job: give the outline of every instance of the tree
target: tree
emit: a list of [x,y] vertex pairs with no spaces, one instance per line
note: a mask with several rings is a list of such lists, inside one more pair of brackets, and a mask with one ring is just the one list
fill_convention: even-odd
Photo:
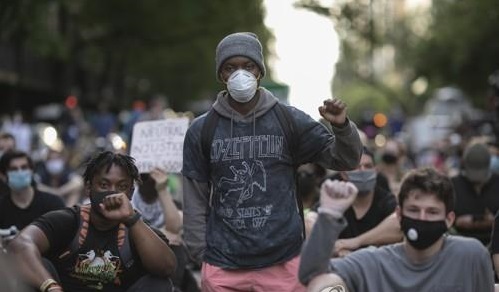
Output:
[[[461,0],[451,0],[433,1],[428,15],[419,10],[409,11],[403,7],[401,17],[394,17],[391,24],[386,25],[386,17],[373,17],[376,6],[389,4],[396,8],[404,5],[404,1],[367,0],[336,1],[333,7],[323,7],[318,0],[299,0],[297,5],[324,15],[330,16],[336,23],[336,27],[342,40],[342,57],[337,66],[337,74],[335,78],[335,89],[342,91],[356,83],[369,83],[380,89],[391,88],[394,95],[390,97],[401,103],[408,112],[415,113],[414,109],[419,110],[429,95],[424,95],[415,102],[415,95],[410,89],[411,83],[421,77],[429,81],[429,92],[440,87],[453,85],[463,89],[472,99],[475,105],[484,105],[487,88],[487,77],[499,67],[499,59],[496,54],[499,50],[499,6],[496,0],[471,1]],[[389,76],[397,76],[398,84],[394,87],[388,79],[376,75],[372,65],[373,57],[377,50],[391,47],[394,51],[394,71]]]
[[341,41],[341,54],[340,59],[336,65],[336,74],[334,78],[334,95],[339,96],[346,99],[356,119],[360,119],[365,111],[383,111],[388,113],[392,105],[399,105],[407,111],[412,107],[406,103],[403,80],[392,77],[401,76],[394,72],[399,68],[389,69],[379,69],[375,67],[376,54],[382,53],[387,50],[391,50],[402,42],[391,26],[405,27],[404,23],[400,23],[400,18],[390,18],[391,24],[387,24],[388,20],[379,10],[384,8],[382,1],[364,0],[344,0],[336,1],[332,7],[325,7],[317,0],[299,0],[296,5],[323,15],[330,17],[333,21]]
[[264,44],[269,35],[263,24],[262,1],[199,1],[195,0],[173,1],[149,0],[151,1],[115,0],[105,1],[91,0],[84,1],[79,14],[78,25],[82,34],[88,36],[83,40],[86,47],[85,67],[101,75],[99,90],[105,85],[109,86],[116,82],[121,83],[122,94],[129,93],[128,99],[158,92],[166,94],[172,106],[178,109],[185,109],[189,100],[201,98],[204,92],[211,93],[217,86],[214,74],[214,52],[217,42],[227,33],[239,30],[252,31],[259,33]]
[[271,35],[262,22],[264,14],[262,0],[252,1],[239,0],[227,1],[218,0],[208,1],[191,0],[175,1],[150,0],[146,1],[124,0],[8,0],[0,2],[0,41],[13,46],[15,39],[21,39],[30,52],[52,62],[55,88],[53,92],[62,97],[73,92],[80,96],[83,104],[92,105],[105,99],[117,108],[129,105],[131,100],[138,98],[147,99],[158,92],[167,96],[172,107],[177,110],[186,110],[190,100],[211,96],[221,86],[216,81],[214,63],[215,48],[219,40],[228,33],[238,31],[254,31],[259,35],[264,46]]
[[473,100],[476,105],[484,106],[487,87],[487,78],[491,73],[499,68],[499,60],[498,56],[499,48],[499,6],[497,0],[466,1],[448,0],[446,1],[433,1],[433,20],[426,36],[422,38],[419,44],[415,49],[413,66],[417,75],[426,76],[433,88],[453,84],[463,89]]

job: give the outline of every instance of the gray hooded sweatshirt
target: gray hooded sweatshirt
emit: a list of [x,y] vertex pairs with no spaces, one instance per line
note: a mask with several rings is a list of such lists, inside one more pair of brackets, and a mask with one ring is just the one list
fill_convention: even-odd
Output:
[[206,160],[201,144],[200,137],[206,114],[196,118],[188,129],[184,143],[184,152],[182,173],[184,177],[184,240],[193,258],[199,262],[204,261],[216,266],[227,269],[252,269],[265,267],[284,262],[298,255],[303,241],[303,227],[295,197],[296,191],[294,172],[294,163],[318,162],[325,167],[340,170],[350,170],[358,165],[362,151],[362,146],[355,125],[349,121],[341,128],[333,127],[333,134],[328,131],[326,127],[298,109],[288,106],[296,125],[296,134],[299,140],[297,152],[292,155],[281,127],[273,108],[278,101],[267,89],[259,88],[260,97],[254,109],[244,116],[231,108],[226,91],[220,92],[213,106],[220,116],[211,145],[211,158]]

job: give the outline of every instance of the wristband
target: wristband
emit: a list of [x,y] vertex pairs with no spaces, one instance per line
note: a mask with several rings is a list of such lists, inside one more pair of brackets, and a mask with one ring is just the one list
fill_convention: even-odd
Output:
[[55,284],[55,285],[59,285],[58,284],[55,280],[50,278],[50,279],[45,280],[40,286],[39,288],[41,292],[47,292],[49,289],[49,287]]
[[136,224],[141,217],[142,217],[140,213],[139,212],[135,212],[135,214],[128,218],[124,221],[123,222],[124,224],[127,228],[131,228],[134,224]]
[[54,290],[62,290],[62,287],[58,284],[53,284],[49,286],[47,290],[47,292],[50,292]]
[[318,213],[327,214],[337,219],[341,219],[343,217],[343,213],[339,211],[332,209],[323,207],[319,207],[318,209]]
[[322,289],[320,292],[346,292],[346,290],[344,286],[342,285],[336,285],[332,287],[327,287]]

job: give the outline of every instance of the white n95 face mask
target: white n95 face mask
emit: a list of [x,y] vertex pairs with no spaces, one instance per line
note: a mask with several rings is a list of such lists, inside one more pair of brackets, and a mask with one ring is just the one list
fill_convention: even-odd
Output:
[[256,77],[251,73],[242,69],[240,69],[232,73],[227,82],[227,88],[231,97],[238,102],[242,103],[246,103],[250,101],[255,95],[258,85]]

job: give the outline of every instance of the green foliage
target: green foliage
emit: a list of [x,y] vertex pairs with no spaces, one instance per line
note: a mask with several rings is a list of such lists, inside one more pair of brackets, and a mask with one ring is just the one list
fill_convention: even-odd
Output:
[[21,46],[25,45],[30,48],[35,48],[41,55],[55,57],[64,55],[65,49],[61,40],[49,18],[54,16],[54,7],[55,1],[45,0],[4,0],[0,2],[0,42],[11,43],[15,46]]
[[433,21],[425,37],[416,48],[416,57],[413,64],[417,75],[422,75],[428,78],[433,88],[450,84],[454,84],[465,90],[473,99],[476,105],[483,105],[485,100],[487,85],[487,76],[499,68],[499,6],[497,0],[463,1],[433,1]]
[[111,88],[111,95],[106,97],[117,107],[128,105],[131,100],[137,98],[147,98],[156,93],[165,93],[174,109],[185,110],[189,101],[211,95],[222,86],[216,82],[214,62],[216,44],[227,34],[237,31],[252,31],[258,34],[264,46],[271,36],[263,23],[264,14],[262,0],[251,1],[243,0],[224,1],[220,0],[205,1],[195,0],[170,1],[156,0],[137,1],[132,0],[5,0],[0,2],[0,41],[12,44],[19,38],[26,47],[44,57],[56,60],[63,65],[68,76],[82,76],[81,80],[73,77],[62,91],[79,87],[83,100],[92,103],[102,100],[103,92]]
[[367,82],[352,82],[342,87],[338,90],[338,96],[341,96],[345,100],[348,105],[349,117],[356,122],[360,122],[362,119],[364,114],[370,112],[380,112],[388,115],[395,104],[394,102],[397,98],[397,93],[392,91],[380,84],[374,84]]
[[106,59],[110,59],[113,64],[126,64],[126,68],[130,75],[139,79],[147,79],[151,84],[148,92],[163,92],[168,96],[174,108],[184,108],[187,101],[199,98],[206,92],[212,92],[219,87],[215,79],[214,58],[215,48],[219,40],[228,33],[241,30],[258,32],[264,44],[269,35],[263,25],[262,1],[202,1],[194,0],[172,1],[152,0],[148,1],[120,0],[105,1],[93,0],[84,2],[81,13],[81,26],[85,28],[90,36],[84,42],[97,47],[101,55],[101,60],[96,60],[99,65]]
[[[429,92],[438,87],[453,85],[463,89],[473,100],[475,105],[484,105],[487,88],[487,76],[499,68],[499,6],[497,0],[483,0],[479,1],[463,0],[446,0],[432,1],[431,14],[425,14],[420,11],[405,11],[402,17],[394,17],[388,26],[384,17],[372,17],[371,5],[386,3],[395,6],[396,2],[371,0],[337,0],[332,7],[322,7],[318,0],[299,0],[297,5],[323,15],[327,13],[336,23],[336,27],[341,38],[341,58],[337,66],[337,74],[335,78],[335,89],[339,92],[349,92],[343,88],[368,81],[374,86],[386,87],[404,97],[396,99],[406,108],[414,111],[414,107],[422,106],[422,102],[414,102],[415,96],[410,90],[410,83],[420,77],[425,77],[429,82]],[[393,74],[398,76],[399,82],[393,83],[386,79],[386,74],[381,76],[372,70],[371,64],[375,51],[384,47],[392,47],[395,51],[395,66]],[[418,99],[424,101],[427,94]]]
[[[383,99],[390,98],[392,102],[403,102],[403,100],[395,97],[402,96],[402,87],[390,85],[384,80],[385,76],[377,76],[374,71],[373,62],[374,54],[376,50],[388,45],[393,45],[398,41],[393,33],[382,26],[384,20],[377,18],[370,6],[369,1],[361,0],[353,0],[349,1],[345,0],[336,1],[332,7],[328,8],[321,6],[320,1],[316,0],[299,0],[297,6],[317,12],[322,15],[327,12],[327,15],[335,22],[335,26],[341,41],[341,53],[340,58],[336,66],[336,73],[334,81],[334,94],[346,99],[356,99],[361,96],[365,97],[368,105],[370,104],[367,92],[361,93],[366,90],[374,94],[380,94],[385,95]],[[359,85],[359,90],[353,89]],[[350,97],[349,94],[354,94],[354,97]]]

